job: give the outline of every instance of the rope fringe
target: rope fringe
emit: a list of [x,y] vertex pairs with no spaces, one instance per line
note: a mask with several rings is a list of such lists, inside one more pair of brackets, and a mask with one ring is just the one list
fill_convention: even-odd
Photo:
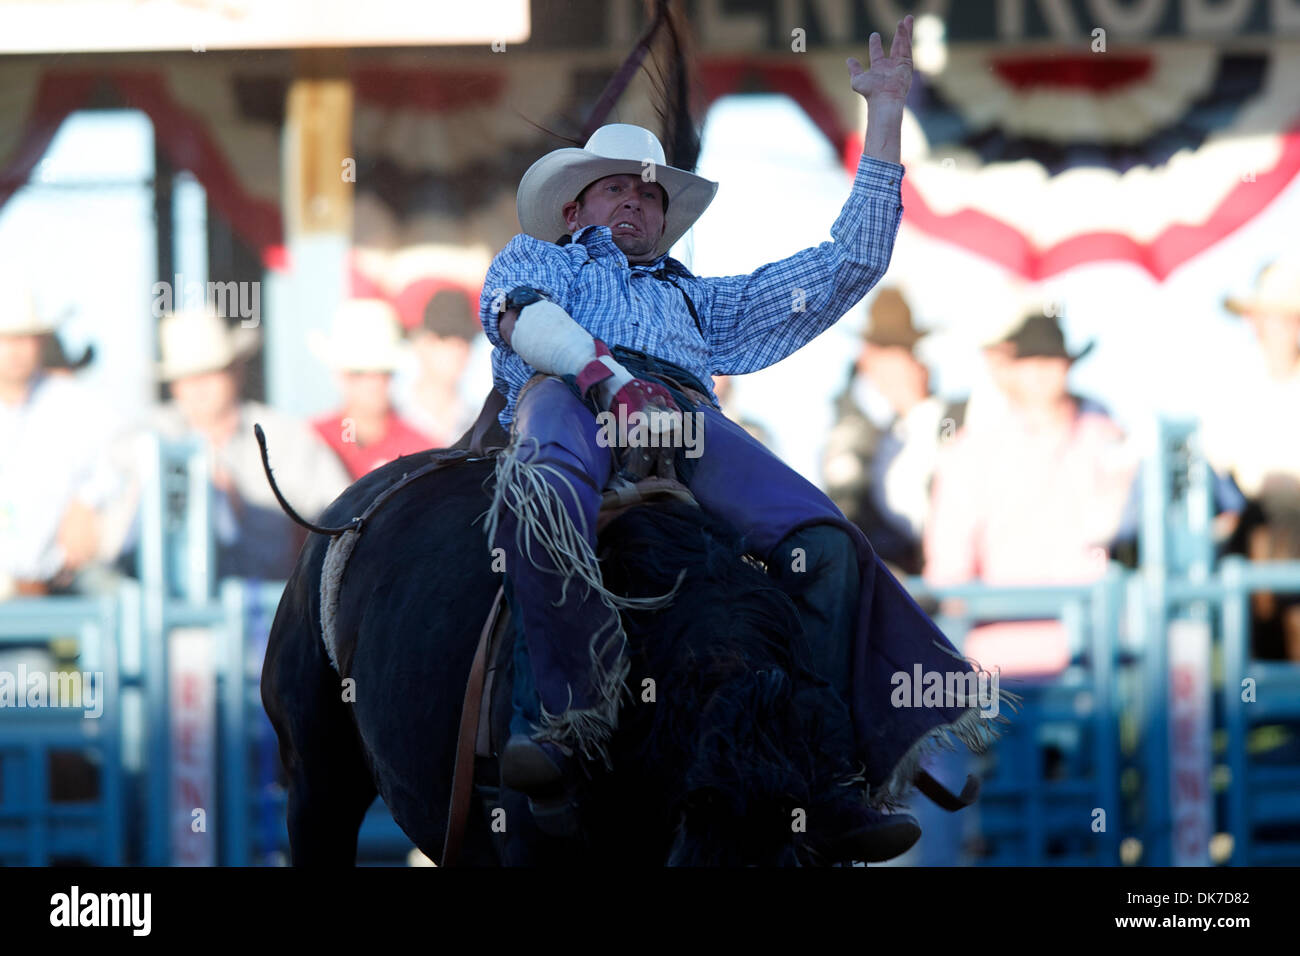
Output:
[[[512,446],[498,456],[496,462],[496,484],[493,501],[487,514],[486,531],[488,542],[495,543],[503,510],[508,508],[518,520],[516,539],[517,553],[535,569],[564,577],[558,607],[565,602],[569,585],[576,577],[611,610],[624,609],[651,610],[667,606],[675,597],[683,579],[681,574],[671,590],[659,597],[633,598],[616,595],[604,587],[597,557],[589,538],[585,515],[578,514],[583,527],[576,527],[555,486],[562,484],[576,504],[578,496],[569,477],[553,466],[524,460],[519,452],[520,443],[512,442]],[[534,539],[543,548],[553,567],[540,566],[531,554]],[[537,438],[527,439],[537,448]]]
[[[955,721],[935,728],[917,740],[900,759],[883,783],[868,793],[868,804],[876,809],[891,811],[901,809],[914,785],[913,780],[925,759],[941,751],[956,751],[958,742],[965,745],[971,752],[981,754],[1001,735],[995,724],[1009,724],[1011,720],[1000,711],[1004,704],[1015,712],[1019,711],[1023,696],[998,688],[999,713],[992,717],[982,716],[979,707],[968,707]],[[971,667],[977,676],[991,673],[974,660],[936,641],[935,646]]]
[[[568,754],[578,749],[585,758],[611,766],[607,746],[617,726],[622,699],[630,694],[625,682],[631,666],[626,651],[626,636],[619,614],[620,609],[650,610],[664,607],[674,599],[684,579],[684,570],[668,593],[656,597],[634,598],[617,595],[605,588],[585,517],[576,507],[582,527],[576,526],[556,487],[565,488],[576,506],[579,499],[570,477],[554,466],[530,462],[521,455],[522,442],[515,441],[496,458],[495,493],[486,517],[485,531],[491,547],[496,543],[500,522],[507,508],[517,521],[515,553],[537,570],[563,577],[558,607],[566,603],[568,587],[576,578],[584,587],[584,600],[593,594],[609,612],[609,621],[590,637],[590,681],[596,703],[591,708],[572,708],[572,689],[568,706],[559,714],[541,708],[540,726],[534,725],[537,740],[551,742]],[[550,563],[539,563],[533,554],[534,542],[541,547]],[[537,439],[531,438],[533,452],[538,450]]]

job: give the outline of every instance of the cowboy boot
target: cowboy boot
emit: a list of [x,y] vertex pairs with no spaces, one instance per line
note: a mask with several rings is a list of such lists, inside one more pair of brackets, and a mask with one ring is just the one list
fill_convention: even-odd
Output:
[[540,721],[539,703],[532,662],[522,628],[522,618],[515,600],[513,584],[507,577],[505,590],[514,625],[513,681],[512,694],[514,713],[510,725],[510,735],[500,755],[502,784],[526,795],[542,795],[555,791],[573,771],[571,758],[553,743],[533,740],[531,734]]
[[[557,838],[573,838],[580,832],[576,790],[572,782],[576,777],[575,759],[552,742],[534,740],[530,734],[540,719],[539,699],[534,679],[534,670],[521,627],[517,624],[515,630],[513,697],[514,713],[510,727],[511,733],[500,755],[501,784],[526,796],[529,809],[539,830],[549,836]],[[521,620],[514,608],[513,589],[507,580],[506,593],[517,623]]]
[[529,809],[539,830],[551,837],[572,838],[580,833],[577,788],[572,782],[576,775],[573,760],[552,743],[535,740],[523,733],[514,733],[508,740],[501,754],[501,774],[502,784],[527,796]]
[[878,863],[897,857],[908,851],[919,839],[922,832],[917,819],[906,813],[887,814],[872,808],[859,798],[848,797],[809,810],[809,827],[828,835],[815,843],[822,859],[827,863],[859,861],[869,863]]
[[503,785],[531,796],[543,797],[554,794],[574,773],[573,759],[561,751],[558,746],[548,741],[539,741],[524,733],[513,733],[501,752],[501,777]]
[[[591,635],[600,633],[610,613],[595,597],[582,597],[572,585],[559,612],[555,610],[561,595],[559,575],[517,561],[508,592],[516,626],[514,714],[509,738],[501,753],[501,784],[541,801],[553,801],[563,794],[575,792],[582,757],[601,758],[613,729],[611,720],[602,719],[600,708],[603,696],[592,680]],[[541,553],[534,552],[534,562],[549,564]],[[614,655],[615,649],[601,659],[608,662]],[[578,717],[567,729],[564,720]]]

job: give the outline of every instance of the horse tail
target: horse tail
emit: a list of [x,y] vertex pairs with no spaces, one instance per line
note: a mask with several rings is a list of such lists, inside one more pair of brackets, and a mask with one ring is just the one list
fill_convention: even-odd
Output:
[[333,528],[317,525],[302,518],[283,496],[274,478],[269,462],[266,440],[262,427],[255,422],[254,431],[259,447],[265,475],[278,504],[287,516],[296,523],[309,531],[329,537],[335,537],[360,526],[361,518],[353,518],[345,525]]

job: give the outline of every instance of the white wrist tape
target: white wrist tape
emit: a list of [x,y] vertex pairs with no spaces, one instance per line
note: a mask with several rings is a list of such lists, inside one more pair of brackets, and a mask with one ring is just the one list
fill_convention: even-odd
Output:
[[[529,305],[521,310],[511,335],[510,348],[537,371],[553,375],[577,375],[585,366],[596,358],[594,338],[555,303],[543,300]],[[606,356],[601,360],[615,375],[601,384],[602,387],[613,385],[613,392],[635,378],[612,357]]]

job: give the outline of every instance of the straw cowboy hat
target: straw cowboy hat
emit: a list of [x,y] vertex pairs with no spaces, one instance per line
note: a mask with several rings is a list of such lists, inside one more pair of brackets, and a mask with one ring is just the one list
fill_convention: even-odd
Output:
[[653,253],[656,258],[665,253],[697,220],[713,200],[719,185],[688,171],[667,165],[663,148],[657,137],[647,129],[629,124],[608,124],[596,130],[583,148],[570,147],[552,151],[534,162],[521,179],[517,199],[518,218],[525,233],[543,241],[553,242],[570,232],[561,211],[565,203],[574,200],[590,183],[607,176],[622,174],[649,175],[665,190],[668,199],[664,232]]
[[0,335],[12,336],[41,335],[52,333],[63,316],[51,319],[42,318],[38,311],[35,298],[29,288],[16,277],[7,274],[0,277],[0,287],[9,293],[9,307],[0,309]]
[[325,364],[336,371],[373,371],[392,372],[401,365],[405,352],[402,342],[402,330],[398,313],[388,302],[376,299],[352,299],[344,302],[337,311],[328,337],[314,330],[308,338],[311,351]]
[[1243,298],[1228,297],[1223,304],[1230,311],[1239,315],[1253,313],[1300,314],[1300,253],[1291,253],[1266,266],[1259,274],[1254,295]]
[[165,382],[226,368],[255,351],[258,343],[258,333],[243,326],[232,328],[224,318],[209,310],[183,310],[163,316],[159,326],[159,337],[162,359],[157,368],[158,377]]
[[884,288],[879,291],[870,309],[869,324],[862,337],[866,343],[883,347],[901,347],[911,351],[925,335],[914,327],[911,310],[900,291],[894,288]]

